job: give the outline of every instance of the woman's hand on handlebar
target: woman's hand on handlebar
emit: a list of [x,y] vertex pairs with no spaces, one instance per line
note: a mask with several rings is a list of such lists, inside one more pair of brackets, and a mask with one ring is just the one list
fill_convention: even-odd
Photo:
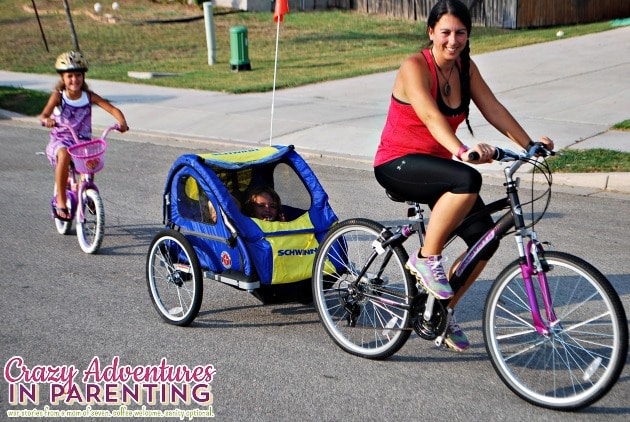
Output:
[[[493,160],[502,161],[507,155],[513,159],[519,159],[519,154],[518,153],[485,144],[479,144],[474,147],[461,154],[462,161],[478,164],[481,163],[492,162]],[[555,155],[555,151],[553,150],[554,144],[552,140],[546,136],[542,137],[537,143],[532,142],[528,145],[527,149],[530,154],[537,156],[543,155],[546,156]],[[492,154],[489,160],[481,156],[476,147],[479,147],[483,152],[487,154],[492,150]],[[532,148],[535,148],[534,153],[531,152]]]
[[545,148],[549,151],[553,151],[554,149],[554,142],[548,137],[546,136],[539,138],[538,142],[543,144]]
[[495,147],[491,145],[484,143],[479,143],[470,148],[465,152],[461,156],[463,161],[477,164],[484,163],[491,163],[495,158]]

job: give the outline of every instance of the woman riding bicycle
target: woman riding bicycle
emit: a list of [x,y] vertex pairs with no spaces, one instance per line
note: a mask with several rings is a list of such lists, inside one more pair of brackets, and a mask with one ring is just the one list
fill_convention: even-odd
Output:
[[[430,41],[429,48],[409,56],[402,64],[395,79],[388,115],[374,162],[375,176],[380,185],[393,194],[408,200],[428,204],[432,211],[423,247],[410,256],[406,266],[427,292],[446,302],[445,306],[452,309],[481,272],[494,251],[490,251],[477,266],[467,281],[462,286],[451,286],[443,268],[441,254],[448,236],[460,225],[464,218],[482,208],[484,204],[479,196],[482,180],[480,173],[465,163],[481,164],[492,162],[495,148],[482,142],[468,149],[456,136],[456,129],[465,119],[471,134],[472,130],[468,121],[469,107],[471,99],[489,123],[522,148],[527,148],[534,142],[504,106],[499,102],[483,79],[477,67],[470,57],[469,38],[472,27],[471,16],[465,4],[458,0],[440,0],[432,9],[428,17],[427,30]],[[492,226],[492,219],[488,216],[479,220],[462,231],[461,236],[469,248]],[[453,350],[462,351],[469,347],[469,340],[452,318],[444,343]],[[554,142],[545,137],[540,140],[551,150]],[[475,150],[479,157],[474,161],[469,154]],[[451,275],[459,262],[460,256],[451,268]]]
[[72,51],[59,54],[55,64],[55,69],[61,76],[61,81],[57,84],[40,116],[40,120],[43,125],[52,129],[50,139],[46,149],[47,156],[55,170],[55,179],[57,187],[56,198],[52,208],[56,218],[66,222],[72,217],[66,205],[67,200],[65,187],[68,176],[68,167],[71,161],[67,148],[75,143],[70,130],[64,127],[55,127],[56,125],[71,126],[81,140],[92,140],[91,113],[92,104],[96,104],[112,115],[118,121],[120,133],[128,130],[126,119],[120,110],[94,92],[90,91],[85,81],[85,74],[88,70],[88,63],[82,53]]

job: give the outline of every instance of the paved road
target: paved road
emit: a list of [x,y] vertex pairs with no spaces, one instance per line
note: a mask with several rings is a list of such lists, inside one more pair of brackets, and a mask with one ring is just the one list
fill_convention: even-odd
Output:
[[[491,368],[482,343],[480,315],[490,279],[509,258],[499,256],[461,304],[457,315],[472,342],[472,349],[462,355],[438,349],[414,336],[398,354],[384,362],[372,362],[345,354],[327,337],[312,307],[299,304],[263,306],[252,296],[221,285],[207,283],[200,316],[190,328],[178,328],[162,323],[150,302],[145,286],[144,265],[149,242],[162,225],[160,197],[168,168],[177,156],[194,148],[195,143],[176,148],[129,135],[111,134],[105,170],[97,177],[105,202],[108,228],[101,253],[90,257],[81,252],[74,236],[58,236],[48,215],[53,175],[42,152],[48,136],[43,128],[0,120],[0,245],[0,268],[4,269],[0,292],[0,361],[4,365],[11,356],[22,356],[28,365],[74,365],[82,371],[96,355],[105,366],[117,355],[127,365],[157,365],[164,356],[174,365],[214,365],[218,371],[212,385],[216,419],[227,421],[353,421],[414,420],[561,421],[625,421],[629,418],[630,374],[628,364],[615,388],[598,404],[575,415],[539,409],[520,400],[501,383]],[[630,309],[629,259],[630,240],[622,228],[627,226],[628,198],[557,193],[541,231],[558,249],[572,252],[591,261],[609,277],[622,296],[626,309]],[[386,221],[400,220],[405,211],[387,200],[367,170],[344,168],[332,172],[328,166],[312,165],[331,198],[331,203],[340,218],[360,216]],[[0,420],[8,409],[43,407],[48,401],[47,387],[41,387],[39,405],[11,406],[5,381],[0,384]],[[501,187],[486,186],[483,196],[494,197],[501,194]],[[180,408],[190,409],[198,406],[180,404]],[[164,409],[159,405],[148,405],[148,409]],[[500,250],[511,251],[508,241]]]

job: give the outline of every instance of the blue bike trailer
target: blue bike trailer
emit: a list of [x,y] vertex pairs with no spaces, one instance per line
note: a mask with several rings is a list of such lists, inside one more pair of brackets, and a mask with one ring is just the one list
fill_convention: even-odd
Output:
[[[338,220],[328,201],[328,197],[313,171],[292,146],[270,146],[229,152],[182,155],[174,162],[167,177],[163,198],[163,216],[165,225],[181,232],[190,241],[206,276],[252,291],[259,286],[284,285],[310,280],[315,253],[328,228]],[[247,191],[253,186],[269,186],[280,195],[286,221],[270,222],[248,217],[241,212],[240,205],[245,199]],[[235,284],[229,280],[238,280]]]

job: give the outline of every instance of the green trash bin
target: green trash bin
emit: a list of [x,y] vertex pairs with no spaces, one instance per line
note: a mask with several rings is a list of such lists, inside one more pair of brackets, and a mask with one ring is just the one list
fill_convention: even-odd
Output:
[[230,45],[231,51],[230,66],[232,71],[251,70],[251,66],[248,55],[248,47],[247,28],[243,26],[230,27]]

